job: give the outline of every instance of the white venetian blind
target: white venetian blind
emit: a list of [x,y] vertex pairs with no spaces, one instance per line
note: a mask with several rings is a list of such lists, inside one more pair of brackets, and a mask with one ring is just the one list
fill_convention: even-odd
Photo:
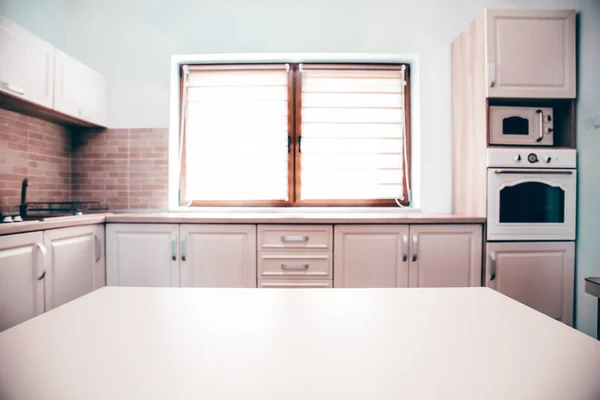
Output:
[[205,66],[190,67],[184,102],[188,104],[185,110],[185,144],[186,148],[185,169],[186,200],[288,200],[288,156],[287,147],[288,125],[288,73],[284,65]]
[[401,66],[394,68],[363,67],[303,65],[301,88],[302,95],[301,104],[301,199],[306,200],[332,199],[347,200],[402,198],[403,184],[404,116],[403,93],[404,87],[403,70]]

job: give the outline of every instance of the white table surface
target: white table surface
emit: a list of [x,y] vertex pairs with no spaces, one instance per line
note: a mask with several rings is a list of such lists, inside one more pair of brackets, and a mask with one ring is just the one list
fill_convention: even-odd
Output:
[[444,289],[264,289],[103,288],[0,334],[0,399],[316,399],[600,399],[600,342],[486,288]]

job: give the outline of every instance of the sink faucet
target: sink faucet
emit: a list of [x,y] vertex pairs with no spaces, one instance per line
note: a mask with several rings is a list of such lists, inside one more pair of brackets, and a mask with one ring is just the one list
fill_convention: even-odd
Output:
[[27,187],[30,185],[27,177],[22,181],[21,194],[21,203],[19,207],[20,213],[21,218],[25,219],[27,215],[27,208],[26,197]]

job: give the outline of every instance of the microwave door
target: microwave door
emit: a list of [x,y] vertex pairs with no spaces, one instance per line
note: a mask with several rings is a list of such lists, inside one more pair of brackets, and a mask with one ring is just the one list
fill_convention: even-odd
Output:
[[552,132],[552,109],[548,108],[491,106],[490,109],[490,144],[511,145],[553,145]]

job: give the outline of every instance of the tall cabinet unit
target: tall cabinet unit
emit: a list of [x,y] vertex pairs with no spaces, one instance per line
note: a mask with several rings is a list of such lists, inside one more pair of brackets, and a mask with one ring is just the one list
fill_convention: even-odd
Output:
[[452,67],[453,193],[453,211],[457,213],[485,217],[487,221],[485,284],[568,325],[573,325],[574,271],[574,249],[576,201],[575,103],[576,93],[576,12],[572,10],[487,10],[470,24],[453,42],[451,47]]
[[573,242],[499,243],[488,243],[486,253],[486,285],[520,302],[568,325],[573,325],[574,258],[575,246]]

